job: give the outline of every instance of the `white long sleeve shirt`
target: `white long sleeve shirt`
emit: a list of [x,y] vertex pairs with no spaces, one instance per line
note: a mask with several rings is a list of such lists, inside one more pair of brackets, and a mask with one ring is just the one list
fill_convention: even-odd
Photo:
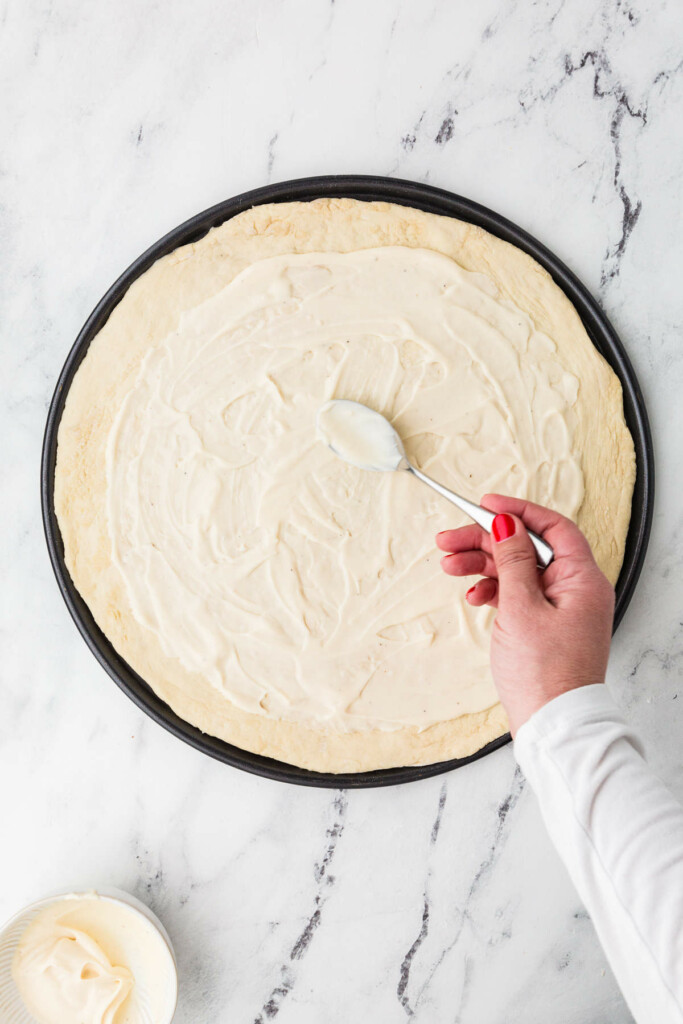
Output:
[[573,690],[551,701],[518,730],[514,747],[518,761],[538,799],[545,825],[586,907],[628,1005],[638,1024],[683,1024],[683,809],[646,763],[640,741],[622,717],[605,685],[591,685]]

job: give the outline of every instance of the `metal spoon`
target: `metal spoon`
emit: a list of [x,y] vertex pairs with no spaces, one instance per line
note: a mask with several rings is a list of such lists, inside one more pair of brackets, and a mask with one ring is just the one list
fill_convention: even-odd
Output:
[[[427,476],[409,462],[399,435],[386,418],[379,413],[362,404],[346,400],[333,400],[322,406],[317,417],[318,434],[335,455],[361,468],[374,471],[386,471],[407,470],[442,496],[459,508],[489,533],[496,514],[458,495]],[[555,556],[552,549],[540,536],[528,531],[537,555],[539,568],[545,569]]]

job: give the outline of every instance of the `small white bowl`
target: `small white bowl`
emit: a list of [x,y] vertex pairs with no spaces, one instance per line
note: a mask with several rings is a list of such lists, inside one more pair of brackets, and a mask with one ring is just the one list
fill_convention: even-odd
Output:
[[0,1024],[35,1024],[35,1019],[27,1010],[12,977],[12,964],[17,946],[26,928],[45,907],[74,896],[86,896],[92,893],[102,898],[125,906],[152,924],[169,951],[173,969],[171,983],[173,987],[172,1006],[168,1017],[158,1024],[171,1024],[177,1004],[178,984],[176,959],[170,939],[162,923],[150,909],[135,897],[121,890],[109,887],[85,892],[72,890],[68,892],[61,892],[44,897],[23,908],[0,928]]

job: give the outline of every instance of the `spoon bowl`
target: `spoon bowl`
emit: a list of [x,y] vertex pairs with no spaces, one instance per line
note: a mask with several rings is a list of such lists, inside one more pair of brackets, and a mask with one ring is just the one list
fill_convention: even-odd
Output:
[[316,421],[318,435],[333,453],[345,461],[362,469],[379,472],[389,472],[410,468],[400,436],[389,421],[380,413],[363,404],[348,400],[331,400],[319,408]]

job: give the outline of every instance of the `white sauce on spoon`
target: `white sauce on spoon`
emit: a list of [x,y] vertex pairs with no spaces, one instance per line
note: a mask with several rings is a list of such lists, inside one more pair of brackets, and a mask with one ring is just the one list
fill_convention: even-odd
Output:
[[362,469],[385,472],[408,467],[399,435],[384,416],[360,403],[347,400],[332,400],[322,405],[317,416],[317,428],[319,437],[343,460]]

